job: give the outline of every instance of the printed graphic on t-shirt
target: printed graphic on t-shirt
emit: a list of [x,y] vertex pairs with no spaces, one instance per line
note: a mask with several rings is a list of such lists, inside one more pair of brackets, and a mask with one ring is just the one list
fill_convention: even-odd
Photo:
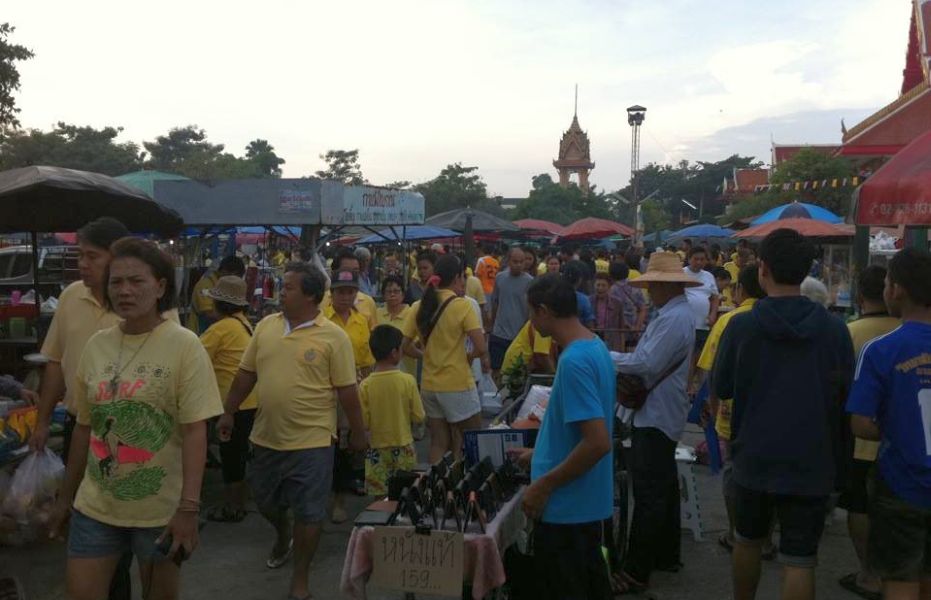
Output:
[[112,362],[103,371],[111,379],[97,380],[96,401],[90,407],[91,434],[88,472],[100,489],[117,499],[125,501],[140,500],[156,495],[160,490],[167,471],[161,466],[147,465],[170,439],[174,426],[171,415],[157,407],[133,398],[145,387],[147,397],[164,397],[168,390],[159,390],[167,385],[171,375],[170,369],[158,364],[141,363],[128,375],[124,373],[117,381],[113,378],[117,368]]
[[919,355],[896,364],[895,369],[898,373],[906,374],[914,370],[915,374],[919,379],[919,385],[928,386],[918,390],[917,398],[922,420],[926,455],[931,456],[931,368],[927,367],[931,364],[931,354],[923,353]]

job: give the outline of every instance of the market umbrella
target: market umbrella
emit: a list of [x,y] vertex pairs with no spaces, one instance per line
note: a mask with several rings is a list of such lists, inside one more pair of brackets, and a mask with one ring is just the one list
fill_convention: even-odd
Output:
[[805,237],[833,238],[838,237],[852,237],[853,232],[846,228],[840,226],[809,218],[790,218],[772,221],[737,232],[731,237],[738,238],[763,238],[773,231],[784,228],[793,229]]
[[472,264],[475,257],[474,242],[474,232],[485,232],[520,231],[517,226],[505,220],[486,212],[471,209],[471,206],[464,209],[457,209],[438,214],[426,219],[424,224],[439,227],[450,229],[462,232],[465,248],[466,264]]
[[397,226],[393,229],[387,228],[381,230],[377,233],[360,239],[356,244],[376,244],[402,240],[407,241],[413,240],[434,239],[457,237],[460,235],[458,232],[448,229],[430,226]]
[[681,240],[687,238],[696,238],[700,239],[715,238],[729,238],[734,234],[734,230],[722,227],[712,224],[698,224],[684,228],[669,235],[667,240]]
[[102,216],[111,216],[123,222],[130,231],[156,233],[166,237],[175,237],[182,228],[182,220],[177,213],[158,204],[143,192],[105,175],[56,167],[32,166],[0,172],[0,231],[13,232],[32,232],[33,269],[37,310],[40,303],[38,263],[38,232],[75,231],[88,222]]
[[564,230],[563,226],[553,222],[537,219],[523,219],[512,222],[517,226],[522,230],[534,232],[538,232],[551,235],[559,235]]
[[855,224],[860,225],[894,225],[931,226],[931,131],[920,136],[902,149],[872,175],[856,192]]
[[750,222],[751,226],[761,225],[776,220],[791,218],[807,218],[835,224],[843,222],[843,218],[822,207],[812,204],[795,201],[790,203],[778,206],[755,218]]
[[559,240],[563,241],[585,239],[595,239],[607,237],[614,235],[634,236],[634,229],[621,223],[600,218],[588,217],[579,220],[565,227],[563,231],[559,236]]
[[667,229],[665,229],[660,231],[647,234],[643,236],[643,242],[655,244],[659,244],[666,240],[673,232]]

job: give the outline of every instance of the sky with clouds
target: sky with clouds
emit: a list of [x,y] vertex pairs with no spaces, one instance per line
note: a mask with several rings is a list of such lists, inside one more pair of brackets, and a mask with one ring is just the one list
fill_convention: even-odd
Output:
[[428,180],[451,161],[479,167],[492,195],[525,196],[533,175],[551,171],[561,135],[572,119],[574,83],[579,85],[579,120],[591,139],[594,184],[609,190],[625,185],[630,171],[630,132],[624,108],[636,103],[648,107],[640,161],[719,160],[735,152],[768,161],[771,136],[779,143],[838,143],[841,117],[849,127],[898,96],[912,0],[700,0],[470,1],[164,0],[160,2],[35,0],[5,4],[3,19],[18,28],[13,39],[35,50],[35,58],[20,65],[23,87],[17,98],[24,127],[50,128],[56,121],[125,127],[121,139],[147,141],[173,127],[196,123],[235,154],[254,138],[267,138],[287,161],[283,174],[296,178],[323,167],[319,155],[331,148],[359,148],[364,175],[374,183]]

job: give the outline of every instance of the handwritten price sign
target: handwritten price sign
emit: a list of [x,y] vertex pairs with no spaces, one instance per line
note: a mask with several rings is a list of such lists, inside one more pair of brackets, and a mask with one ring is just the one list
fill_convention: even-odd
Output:
[[398,591],[457,597],[461,597],[463,578],[463,536],[461,532],[431,531],[430,535],[417,534],[413,527],[376,527],[372,538],[374,567],[372,583],[381,588]]

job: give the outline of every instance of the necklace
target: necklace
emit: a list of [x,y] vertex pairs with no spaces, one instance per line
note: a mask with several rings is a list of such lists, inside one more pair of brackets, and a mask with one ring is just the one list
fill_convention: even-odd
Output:
[[112,400],[116,400],[119,384],[119,378],[123,371],[133,362],[145,345],[151,336],[153,330],[150,330],[140,345],[126,363],[121,366],[125,336],[125,332],[121,332],[121,340],[114,374],[110,381],[110,388]]

